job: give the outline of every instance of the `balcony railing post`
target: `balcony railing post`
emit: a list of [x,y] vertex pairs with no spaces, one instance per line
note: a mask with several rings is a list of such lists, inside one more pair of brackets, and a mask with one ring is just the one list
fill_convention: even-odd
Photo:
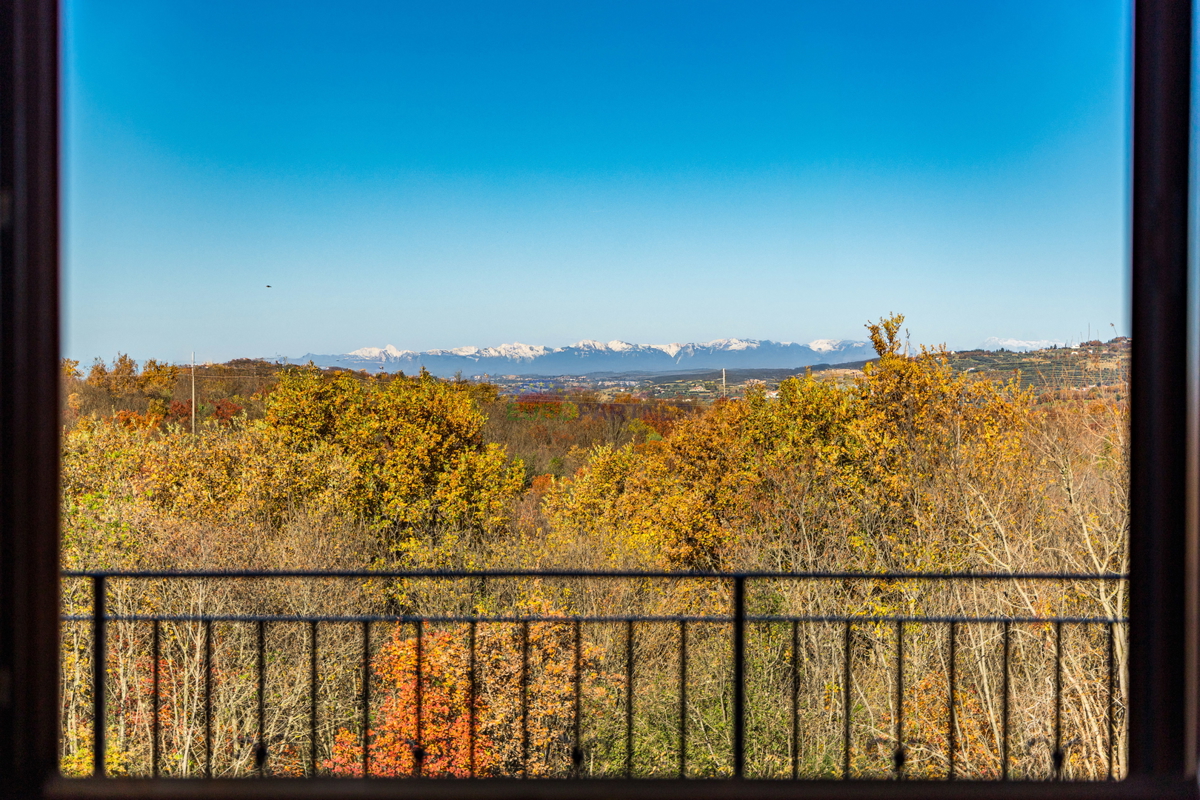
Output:
[[371,667],[371,620],[364,620],[361,625],[362,641],[361,704],[361,717],[362,733],[361,737],[362,753],[362,771],[364,780],[370,777],[370,743]]
[[851,780],[851,736],[852,712],[853,708],[851,698],[851,622],[847,619],[843,624],[843,658],[842,662],[843,722],[842,736],[843,740],[843,749],[842,780]]
[[580,777],[583,759],[583,748],[581,736],[582,712],[581,696],[582,690],[582,638],[580,621],[576,619],[573,623],[574,659],[573,676],[573,723],[572,770],[571,774],[575,777]]
[[161,688],[160,684],[161,676],[161,644],[160,621],[156,618],[152,624],[152,734],[151,775],[155,778],[159,777],[160,752],[161,744]]
[[632,619],[627,619],[625,624],[625,778],[632,778],[634,765],[634,631]]
[[520,626],[521,659],[520,672],[520,697],[521,719],[520,739],[521,755],[521,778],[529,778],[529,718],[530,710],[529,706],[530,694],[529,688],[530,676],[530,634],[528,621],[521,621]]
[[424,624],[420,619],[415,624],[415,735],[413,747],[413,774],[419,778],[423,773],[425,755],[424,740],[424,683],[423,664]]
[[[477,720],[476,716],[477,698],[477,655],[476,651],[477,623],[474,619],[469,624],[469,646],[468,727],[469,744],[468,748],[469,778],[476,778],[476,740]],[[578,709],[576,715],[576,726],[578,729]]]
[[309,657],[309,704],[309,774],[313,776],[317,775],[318,767],[318,651],[318,622],[312,619],[309,623],[310,642]]
[[106,617],[106,576],[97,574],[93,579],[93,759],[93,777],[104,777],[106,773],[106,729],[107,707],[106,690],[107,668]]
[[205,767],[205,777],[209,778],[213,776],[215,759],[213,733],[213,647],[212,622],[210,618],[205,618],[203,622],[204,680],[204,705]]
[[1009,765],[1010,761],[1009,746],[1010,700],[1010,666],[1011,624],[1008,620],[1003,623],[1001,670],[1002,691],[1001,708],[1001,779],[1007,781],[1009,777]]
[[1055,696],[1054,719],[1054,747],[1052,755],[1052,762],[1055,780],[1061,780],[1064,763],[1064,754],[1062,740],[1062,660],[1063,656],[1062,647],[1062,621],[1056,621],[1054,625],[1055,639],[1055,675],[1054,692]]
[[679,622],[680,652],[679,665],[679,729],[678,734],[679,746],[678,775],[681,780],[687,777],[687,749],[688,683],[688,643],[687,622],[682,618]]
[[1115,666],[1115,623],[1109,622],[1107,626],[1106,660],[1107,664],[1107,696],[1106,711],[1107,745],[1106,749],[1107,761],[1107,778],[1110,782],[1115,776],[1114,768],[1116,739],[1115,728],[1116,685]]
[[947,740],[948,744],[947,751],[948,759],[947,780],[955,780],[956,722],[956,692],[957,624],[954,620],[949,625],[948,684],[948,711]]
[[790,684],[791,696],[790,723],[791,745],[791,778],[796,781],[799,777],[799,755],[800,743],[799,710],[800,666],[800,652],[799,623],[794,618],[791,623],[791,639],[792,651]]
[[733,578],[733,647],[734,651],[733,672],[733,746],[734,778],[744,778],[745,698],[745,576],[738,575]]
[[254,756],[255,768],[260,778],[264,776],[267,758],[267,738],[265,728],[266,663],[265,656],[265,620],[259,619],[256,626],[256,636],[257,706],[256,710],[257,738],[254,748]]
[[893,756],[894,772],[897,779],[903,779],[906,760],[906,754],[904,743],[904,625],[903,619],[898,619],[896,623],[897,646],[896,655],[896,710],[895,733],[896,744]]

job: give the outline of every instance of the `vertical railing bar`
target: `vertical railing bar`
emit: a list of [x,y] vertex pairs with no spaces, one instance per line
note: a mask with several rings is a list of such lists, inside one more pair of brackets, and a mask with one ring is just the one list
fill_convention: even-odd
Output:
[[1002,712],[1001,770],[1002,780],[1008,781],[1009,777],[1009,763],[1010,679],[1009,675],[1010,645],[1010,629],[1012,624],[1007,620],[1003,624],[1002,651]]
[[161,729],[160,731],[161,701],[160,676],[161,646],[160,621],[155,618],[152,622],[152,658],[153,662],[152,679],[152,777],[157,778],[159,774]]
[[468,716],[469,734],[469,749],[468,756],[469,776],[472,778],[476,777],[476,735],[477,721],[476,717],[477,689],[476,641],[477,629],[477,623],[473,618],[469,623],[469,684],[468,688],[469,696]]
[[102,778],[106,776],[107,669],[107,655],[106,606],[107,598],[106,575],[94,575],[92,580],[93,588],[93,777]]
[[318,753],[318,739],[317,735],[318,723],[318,624],[317,620],[310,620],[309,624],[310,634],[310,646],[309,681],[310,685],[309,732],[310,739],[309,754],[309,773],[313,776],[317,775]]
[[259,619],[256,626],[257,668],[257,740],[254,750],[254,755],[256,770],[260,777],[264,777],[267,752],[265,724],[265,683],[266,679],[265,658],[265,620]]
[[529,724],[529,624],[527,620],[521,622],[521,675],[520,679],[521,709],[521,760],[522,778],[528,778]]
[[897,635],[896,704],[896,726],[895,730],[896,746],[894,753],[894,769],[897,780],[904,779],[905,758],[904,737],[904,623],[902,619],[898,619],[896,631]]
[[573,737],[572,760],[572,772],[575,777],[580,777],[583,759],[583,749],[581,737],[582,723],[581,685],[582,681],[582,644],[581,623],[577,618],[573,623],[574,655],[573,684]]
[[1056,780],[1061,780],[1064,761],[1064,754],[1062,748],[1061,727],[1062,705],[1062,624],[1061,620],[1055,620],[1055,671],[1054,750],[1052,756],[1053,769]]
[[1108,681],[1107,714],[1107,743],[1108,747],[1107,759],[1108,781],[1114,780],[1115,724],[1115,649],[1114,645],[1115,633],[1115,623],[1110,622],[1106,625],[1108,629],[1107,652]]
[[680,648],[680,661],[679,684],[680,688],[679,711],[679,749],[678,778],[687,779],[687,725],[688,703],[688,671],[687,667],[688,655],[687,623],[685,619],[679,619]]
[[625,775],[627,779],[632,777],[634,759],[633,726],[633,716],[634,646],[633,619],[626,619],[626,640],[625,644],[626,662],[625,686],[626,690],[625,715],[625,762]]
[[416,633],[415,644],[415,742],[413,750],[413,774],[418,777],[422,776],[424,758],[423,735],[423,646],[424,627],[423,620],[418,619],[415,624]]
[[843,780],[850,780],[851,750],[851,712],[852,708],[851,697],[851,622],[847,619],[844,624],[843,639],[843,762]]
[[799,648],[799,624],[797,620],[791,621],[792,646],[791,705],[790,725],[791,733],[791,765],[792,779],[797,780],[799,776],[798,764],[799,758],[799,693],[800,671]]
[[212,619],[205,619],[203,627],[204,631],[204,654],[205,716],[205,752],[206,760],[205,765],[206,777],[211,778],[214,772],[215,757],[213,739],[213,728],[212,723],[213,709],[212,663],[213,659],[212,646]]
[[361,680],[361,716],[362,731],[361,738],[363,779],[370,778],[370,732],[369,728],[370,716],[370,684],[371,680],[370,667],[370,620],[362,620],[362,646],[363,660]]
[[733,644],[734,650],[733,673],[733,734],[734,778],[744,778],[745,698],[745,619],[746,615],[745,602],[745,576],[738,575],[733,578]]
[[948,780],[955,780],[956,725],[956,656],[957,622],[952,620],[949,624],[949,648],[948,681],[949,690],[948,705]]

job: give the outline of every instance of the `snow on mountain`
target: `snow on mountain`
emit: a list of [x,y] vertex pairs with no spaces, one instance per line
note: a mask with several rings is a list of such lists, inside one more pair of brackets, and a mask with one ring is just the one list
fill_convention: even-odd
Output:
[[461,357],[473,359],[501,359],[530,360],[549,352],[547,347],[535,345],[528,345],[521,343],[510,343],[492,347],[481,348],[469,346],[447,349],[436,349],[414,354],[418,356],[432,356]]
[[750,350],[762,344],[752,339],[714,339],[710,342],[706,342],[700,347],[713,347],[722,350]]
[[979,349],[992,351],[1001,349],[1018,352],[1026,352],[1050,348],[1054,346],[1061,347],[1065,346],[1065,342],[1054,340],[1018,340],[1010,338],[989,337]]
[[549,348],[539,345],[528,345],[520,343],[513,343],[509,344],[503,344],[495,348],[486,348],[485,352],[491,357],[531,360],[550,352]]
[[388,344],[384,348],[370,347],[361,348],[348,354],[350,356],[355,356],[367,359],[378,359],[386,357],[399,358],[415,351],[406,351],[398,349],[394,345]]
[[424,367],[435,375],[474,374],[578,375],[602,372],[670,372],[684,369],[757,368],[798,369],[820,363],[841,363],[864,360],[875,356],[866,342],[835,340],[817,340],[807,345],[767,340],[728,338],[699,343],[639,344],[616,340],[607,343],[588,339],[560,348],[514,343],[482,348],[471,346],[420,352],[400,350],[391,345],[382,348],[365,347],[343,355],[305,355],[299,361],[312,361],[321,366],[337,366],[360,369],[415,372]]
[[833,352],[842,344],[842,340],[828,339],[818,339],[808,343],[808,347],[817,352]]

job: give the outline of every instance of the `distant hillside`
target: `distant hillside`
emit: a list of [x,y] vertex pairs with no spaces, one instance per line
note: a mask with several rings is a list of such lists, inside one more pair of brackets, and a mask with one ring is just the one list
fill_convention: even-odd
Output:
[[1127,382],[1130,356],[1130,338],[1118,337],[1107,342],[1093,340],[1074,347],[1056,347],[1026,352],[973,350],[957,352],[951,355],[951,363],[958,370],[973,373],[993,380],[1007,380],[1019,374],[1021,384],[1039,391],[1116,385]]
[[[949,361],[955,370],[991,380],[1006,381],[1018,376],[1022,386],[1044,391],[1118,385],[1128,381],[1130,341],[1126,336],[1107,342],[1092,341],[1073,347],[1056,347],[1025,352],[1005,350],[974,350],[949,353]],[[810,370],[816,374],[829,370],[860,370],[879,359],[871,358],[842,363],[810,365],[800,369],[728,369],[725,377],[731,385],[753,379],[775,384],[787,377]],[[721,379],[721,370],[684,370],[648,376],[643,373],[610,376],[614,378],[633,378],[657,384],[683,380],[712,381]]]

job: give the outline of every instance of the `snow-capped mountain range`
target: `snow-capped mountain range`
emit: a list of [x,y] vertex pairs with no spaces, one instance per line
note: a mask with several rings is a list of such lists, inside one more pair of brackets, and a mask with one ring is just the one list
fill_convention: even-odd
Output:
[[366,347],[341,355],[307,354],[292,361],[313,362],[319,366],[413,373],[424,367],[436,376],[451,376],[460,372],[464,375],[580,375],[603,372],[671,372],[690,369],[756,368],[798,369],[807,366],[861,361],[875,356],[869,342],[821,339],[806,344],[747,339],[721,339],[702,343],[636,344],[620,341],[604,342],[585,340],[560,348],[514,343],[490,347],[464,347],[423,351],[401,350],[389,344],[385,347]]

